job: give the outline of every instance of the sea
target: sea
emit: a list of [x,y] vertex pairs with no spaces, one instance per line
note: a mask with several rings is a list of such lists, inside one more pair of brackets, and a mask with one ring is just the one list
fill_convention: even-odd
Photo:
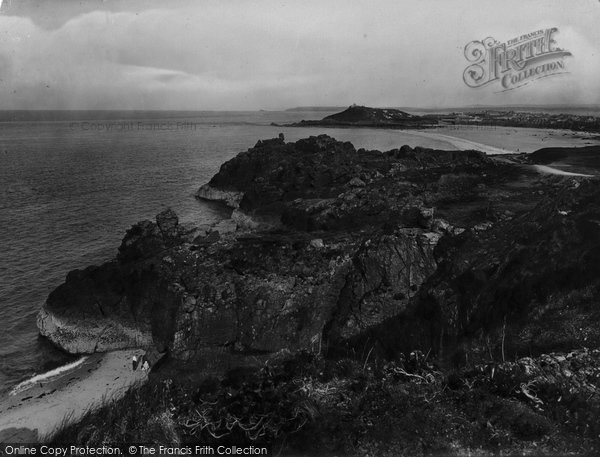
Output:
[[[4,394],[19,383],[74,360],[38,335],[35,316],[50,292],[63,282],[68,271],[104,262],[114,257],[126,230],[139,220],[150,219],[167,207],[173,208],[183,223],[214,224],[230,214],[223,206],[194,199],[194,192],[217,172],[221,164],[253,146],[259,140],[275,137],[282,132],[287,142],[323,133],[354,144],[358,148],[388,150],[405,144],[443,149],[456,149],[464,145],[465,132],[442,131],[432,135],[407,131],[375,129],[338,129],[277,127],[271,123],[288,123],[306,119],[319,119],[334,112],[298,110],[287,111],[215,112],[48,111],[42,112],[5,111],[0,113],[0,394]],[[515,139],[519,134],[507,129],[491,129],[487,132],[477,131],[477,142],[469,141],[466,146],[490,145],[500,149],[510,135],[511,143],[546,146],[541,140],[546,134],[534,131]],[[570,144],[573,140],[566,134],[555,138],[557,144]]]

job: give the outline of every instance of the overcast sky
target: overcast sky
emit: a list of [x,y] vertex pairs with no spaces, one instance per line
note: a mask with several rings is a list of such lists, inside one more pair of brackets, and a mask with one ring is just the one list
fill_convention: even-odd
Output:
[[[114,0],[4,0],[0,17],[0,109],[277,109],[305,105],[347,105],[435,107],[480,104],[600,104],[600,0],[483,1],[479,0],[391,0],[387,1],[323,0],[282,1]],[[465,86],[461,75],[468,64],[462,51],[468,42],[491,36],[502,42],[525,33],[554,26],[560,30],[556,37],[558,45],[574,54],[565,60],[569,74],[541,79],[516,90],[501,93],[497,84],[475,89]]]

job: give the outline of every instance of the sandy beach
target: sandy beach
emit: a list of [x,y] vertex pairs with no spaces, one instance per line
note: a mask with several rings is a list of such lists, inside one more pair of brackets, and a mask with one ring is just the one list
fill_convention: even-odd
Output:
[[580,147],[600,144],[600,136],[592,133],[545,129],[505,127],[477,126],[457,126],[453,127],[449,126],[411,132],[411,133],[445,141],[458,149],[477,149],[490,154],[529,153],[542,148],[553,147]]
[[66,423],[79,420],[90,410],[98,407],[105,403],[122,397],[131,386],[146,382],[148,373],[139,367],[134,372],[132,368],[132,358],[135,354],[139,358],[145,351],[138,349],[131,349],[91,355],[73,367],[48,378],[32,383],[28,382],[24,387],[0,399],[0,442],[29,442],[40,441],[52,435],[58,428]]
[[[459,150],[468,150],[473,149],[482,151],[488,154],[512,154],[517,153],[517,151],[478,142],[463,138],[458,137],[444,133],[439,133],[438,131],[428,130],[421,131],[412,132],[413,134],[428,138],[433,138],[447,143]],[[481,140],[489,142],[489,138],[482,138]]]
[[495,155],[503,154],[530,153],[542,148],[553,147],[580,147],[600,144],[600,135],[592,133],[545,129],[483,126],[444,126],[426,129],[342,128],[298,127],[284,127],[277,129],[285,134],[286,141],[295,141],[312,135],[327,134],[341,141],[349,141],[357,148],[375,149],[382,151],[398,148],[404,145],[446,150],[467,150],[472,149]]

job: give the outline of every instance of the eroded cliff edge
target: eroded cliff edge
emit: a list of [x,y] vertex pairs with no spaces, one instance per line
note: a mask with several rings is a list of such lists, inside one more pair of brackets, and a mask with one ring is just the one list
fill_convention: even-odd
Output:
[[262,141],[223,165],[211,181],[198,192],[200,197],[220,200],[237,209],[228,225],[202,231],[181,226],[172,210],[159,214],[156,221],[139,222],[127,232],[115,261],[68,274],[65,283],[52,292],[37,319],[40,332],[68,352],[93,352],[133,346],[154,346],[178,360],[193,361],[210,373],[304,350],[337,352],[369,347],[377,355],[392,357],[402,352],[421,348],[458,363],[468,354],[505,351],[537,352],[575,345],[582,338],[596,345],[598,314],[592,297],[597,297],[600,232],[599,187],[596,179],[543,176],[522,163],[495,160],[477,151],[439,151],[405,147],[385,152],[360,150],[325,135],[287,143],[280,139]]

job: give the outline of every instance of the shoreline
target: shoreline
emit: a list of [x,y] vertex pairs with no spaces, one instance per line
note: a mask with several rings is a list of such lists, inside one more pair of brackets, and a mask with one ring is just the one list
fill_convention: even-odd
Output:
[[132,387],[146,382],[148,374],[139,367],[133,372],[131,361],[134,355],[141,356],[145,351],[141,349],[128,349],[99,354],[93,354],[82,359],[73,368],[62,371],[51,377],[44,379],[45,374],[41,375],[38,381],[32,382],[37,376],[28,380],[13,388],[24,387],[11,394],[6,394],[0,401],[0,442],[24,442],[41,441],[48,438],[61,427],[67,424],[78,421],[91,410],[122,397]]
[[600,136],[592,133],[537,128],[521,127],[460,126],[456,127],[445,126],[420,131],[420,136],[438,138],[446,141],[458,148],[471,148],[477,146],[484,152],[494,154],[507,154],[531,153],[539,149],[551,147],[567,147],[571,148],[595,145],[600,145]]
[[457,148],[457,150],[465,150],[474,149],[479,150],[487,154],[492,154],[496,155],[505,154],[516,154],[520,153],[517,151],[501,148],[467,139],[439,133],[437,133],[425,130],[417,130],[410,133],[413,133],[418,136],[436,139],[444,141]]
[[[327,134],[341,141],[349,141],[358,148],[385,150],[395,149],[405,144],[411,146],[445,150],[479,150],[491,155],[528,154],[540,149],[551,147],[564,147],[569,148],[600,145],[600,135],[562,130],[518,127],[458,126],[446,126],[423,129],[391,129],[362,127],[358,128],[310,127],[291,127],[283,129],[287,142],[304,138],[310,135]],[[418,141],[422,138],[430,141]]]
[[12,388],[8,393],[9,397],[15,396],[24,391],[28,390],[37,384],[41,384],[43,381],[50,382],[67,375],[81,366],[88,359],[87,355],[75,361],[41,374],[37,374],[32,377],[21,382]]

